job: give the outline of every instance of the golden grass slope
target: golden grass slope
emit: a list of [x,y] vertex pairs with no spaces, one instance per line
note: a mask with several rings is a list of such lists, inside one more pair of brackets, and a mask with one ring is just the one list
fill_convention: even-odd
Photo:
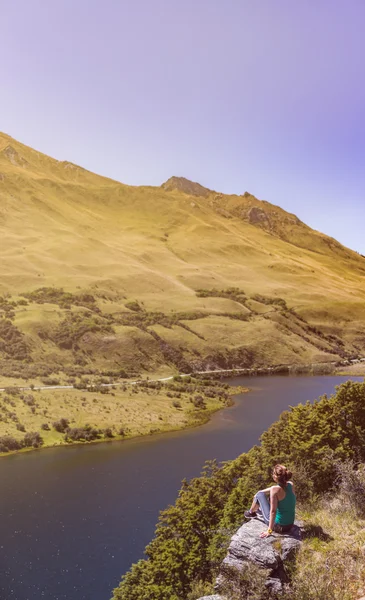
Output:
[[[158,330],[159,341],[151,335],[151,329],[116,327],[113,334],[114,344],[110,353],[101,336],[90,336],[82,343],[91,360],[103,366],[110,363],[126,363],[148,371],[161,369],[167,360],[160,351],[163,340],[202,364],[212,350],[226,351],[246,347],[254,350],[254,364],[270,361],[274,363],[319,361],[339,358],[336,349],[315,334],[299,332],[296,319],[251,298],[256,294],[283,298],[287,305],[326,334],[337,335],[343,340],[349,354],[361,353],[365,346],[365,259],[332,239],[309,228],[294,216],[247,193],[242,196],[228,196],[214,192],[181,178],[173,178],[162,187],[130,186],[99,176],[68,162],[55,160],[20,143],[5,134],[0,134],[0,233],[1,239],[0,294],[18,295],[42,287],[57,286],[73,292],[84,290],[94,294],[102,311],[111,314],[127,311],[126,302],[137,300],[144,311],[203,313],[202,319],[189,322],[190,332],[179,325]],[[38,358],[51,351],[50,345],[40,341],[37,330],[51,319],[63,320],[63,310],[33,304],[16,310],[15,324],[27,335]],[[245,306],[225,297],[196,297],[197,289],[224,290],[233,286],[243,289],[249,299]],[[73,354],[52,346],[53,353],[71,362]],[[248,321],[232,320],[229,315],[248,311]],[[149,354],[143,357],[145,343]]]

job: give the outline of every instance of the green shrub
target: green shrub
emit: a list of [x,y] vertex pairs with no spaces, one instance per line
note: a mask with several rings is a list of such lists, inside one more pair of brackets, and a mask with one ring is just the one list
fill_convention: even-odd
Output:
[[62,308],[69,308],[73,305],[82,306],[96,310],[95,297],[88,293],[74,294],[69,292],[65,292],[63,288],[43,287],[31,292],[21,294],[26,298],[32,302],[39,304],[49,303],[51,304],[55,304]]
[[278,306],[282,308],[283,310],[287,310],[287,305],[285,300],[279,297],[272,297],[266,296],[259,294],[255,294],[250,298],[260,303],[269,305],[269,304]]
[[53,428],[57,431],[61,433],[64,433],[69,427],[69,420],[65,418],[61,418],[60,420],[54,422],[53,424]]
[[24,435],[23,443],[25,447],[32,447],[37,448],[43,445],[44,441],[39,432],[29,432]]
[[91,313],[70,313],[65,318],[50,335],[51,340],[62,349],[78,349],[78,344],[85,333],[98,333],[109,334],[114,332],[114,331],[108,320],[104,318]]
[[65,435],[65,441],[80,441],[85,442],[94,440],[100,438],[101,432],[95,428],[94,428],[89,425],[85,425],[84,427],[71,428],[67,428]]
[[207,289],[200,289],[196,290],[196,297],[220,297],[230,299],[244,305],[247,300],[244,291],[239,288],[233,287],[228,288],[220,290],[214,289],[209,290]]
[[22,443],[11,436],[7,435],[3,435],[5,436],[0,436],[0,452],[6,452],[18,450],[22,448]]
[[352,460],[347,460],[343,462],[338,461],[336,464],[337,478],[336,482],[338,486],[338,496],[340,500],[340,505],[343,511],[354,513],[358,518],[365,518],[365,464],[355,465]]
[[114,436],[112,429],[109,427],[107,428],[105,428],[103,432],[105,438],[113,438]]

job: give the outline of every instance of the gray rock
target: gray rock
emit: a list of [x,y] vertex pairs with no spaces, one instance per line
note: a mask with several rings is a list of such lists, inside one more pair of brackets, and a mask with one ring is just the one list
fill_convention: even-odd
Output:
[[273,592],[277,593],[282,590],[283,583],[287,583],[288,579],[286,574],[285,565],[294,559],[301,544],[302,531],[300,523],[295,524],[289,533],[279,534],[274,533],[266,538],[260,538],[260,534],[267,530],[267,525],[258,519],[254,519],[241,526],[231,539],[227,555],[223,561],[220,573],[217,578],[215,588],[218,592],[223,588],[225,580],[225,570],[234,569],[241,572],[247,563],[253,563],[267,572],[266,586]]
[[225,600],[222,596],[218,595],[209,595],[211,596],[206,596],[199,599],[200,600]]
[[242,526],[231,539],[227,555],[223,562],[229,566],[236,566],[237,560],[242,561],[251,561],[263,568],[276,569],[279,564],[278,562],[279,556],[272,543],[268,542],[271,538],[264,539],[260,538],[260,533],[267,530],[267,526],[258,520],[254,520]]
[[269,589],[271,593],[275,593],[275,594],[279,593],[283,591],[283,586],[282,581],[278,578],[272,577],[268,577],[266,583],[267,588]]

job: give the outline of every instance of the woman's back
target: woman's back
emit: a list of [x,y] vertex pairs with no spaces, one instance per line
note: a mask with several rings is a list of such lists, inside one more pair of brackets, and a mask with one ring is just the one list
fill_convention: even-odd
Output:
[[276,513],[275,523],[281,525],[290,525],[294,523],[295,517],[296,497],[294,493],[292,483],[288,482],[286,486],[283,491],[285,491],[285,496],[282,500],[278,500],[277,508]]

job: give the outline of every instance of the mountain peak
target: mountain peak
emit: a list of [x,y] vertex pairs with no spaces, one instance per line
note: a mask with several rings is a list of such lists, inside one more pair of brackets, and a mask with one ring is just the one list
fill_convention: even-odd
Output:
[[213,191],[209,189],[204,187],[198,183],[193,182],[183,177],[173,176],[161,185],[162,188],[167,191],[174,191],[178,190],[190,195],[206,197]]

